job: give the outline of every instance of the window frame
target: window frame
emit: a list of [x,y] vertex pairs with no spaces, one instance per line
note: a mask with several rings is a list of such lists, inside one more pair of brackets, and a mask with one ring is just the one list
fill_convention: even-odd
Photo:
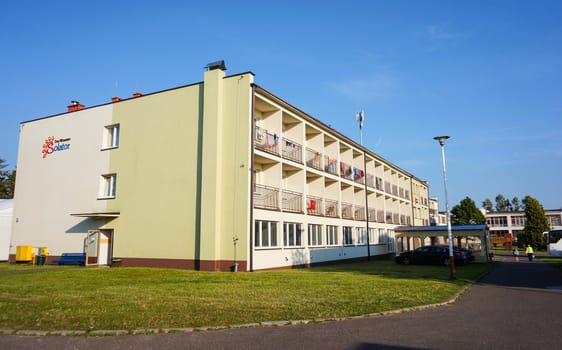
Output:
[[353,245],[353,227],[349,226],[343,226],[342,229],[342,245],[346,246],[350,246]]
[[[259,249],[278,248],[279,246],[278,223],[277,221],[261,220],[254,220],[254,247]],[[265,232],[267,239],[267,245],[263,244],[264,233],[263,228],[264,228],[264,224],[267,225],[267,232]]]
[[103,139],[102,150],[105,150],[119,148],[120,136],[120,123],[112,124],[104,127],[104,134]]
[[112,199],[116,198],[116,191],[117,173],[110,173],[108,174],[102,174],[100,177],[100,186],[99,190],[98,199]]
[[283,222],[283,246],[286,248],[298,248],[302,247],[302,223],[290,222]]
[[326,225],[326,245],[331,246],[337,246],[339,241],[338,236],[339,238],[338,233],[339,232],[338,227],[337,225]]
[[314,247],[323,246],[323,233],[322,226],[324,225],[318,224],[313,224],[309,223],[308,226],[308,245]]

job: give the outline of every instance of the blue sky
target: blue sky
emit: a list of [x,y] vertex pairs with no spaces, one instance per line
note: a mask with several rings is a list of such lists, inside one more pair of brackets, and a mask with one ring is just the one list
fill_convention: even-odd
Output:
[[363,131],[364,146],[430,184],[430,195],[438,197],[444,209],[443,183],[440,146],[432,137],[444,134],[452,136],[445,146],[450,207],[468,196],[480,206],[483,200],[501,194],[508,198],[534,196],[548,209],[562,208],[562,1],[351,1],[137,1],[23,1],[3,3],[0,13],[0,136],[2,143],[0,154],[12,167],[16,166],[19,122],[64,112],[72,99],[89,106],[106,103],[114,96],[128,97],[135,92],[147,93],[201,81],[205,63],[225,59],[229,74],[253,71],[256,83],[358,142],[359,130],[354,113],[364,109],[366,119]]

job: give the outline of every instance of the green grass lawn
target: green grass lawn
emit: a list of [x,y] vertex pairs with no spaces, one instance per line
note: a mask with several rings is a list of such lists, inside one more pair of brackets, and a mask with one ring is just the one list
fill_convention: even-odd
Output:
[[457,280],[450,281],[448,268],[440,266],[426,266],[398,265],[391,261],[378,261],[300,269],[249,273],[228,273],[146,268],[74,268],[28,267],[0,264],[0,328],[16,330],[122,330],[226,326],[269,321],[296,320],[316,320],[348,317],[446,301],[462,288],[490,269],[494,264],[473,264],[457,268]]

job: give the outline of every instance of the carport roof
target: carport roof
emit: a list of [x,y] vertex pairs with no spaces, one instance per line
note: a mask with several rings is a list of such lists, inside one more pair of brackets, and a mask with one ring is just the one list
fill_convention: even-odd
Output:
[[[394,230],[397,236],[412,236],[416,235],[431,236],[440,236],[448,234],[448,226],[402,226],[398,227]],[[463,236],[484,235],[486,231],[487,227],[484,223],[479,225],[459,225],[451,226],[451,229],[453,236]]]

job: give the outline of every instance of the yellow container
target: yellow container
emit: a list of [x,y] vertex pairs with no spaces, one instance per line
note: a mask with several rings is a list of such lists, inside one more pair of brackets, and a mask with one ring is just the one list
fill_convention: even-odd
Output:
[[33,259],[33,251],[32,253],[33,247],[31,246],[17,246],[16,249],[16,262],[21,261],[32,261]]

